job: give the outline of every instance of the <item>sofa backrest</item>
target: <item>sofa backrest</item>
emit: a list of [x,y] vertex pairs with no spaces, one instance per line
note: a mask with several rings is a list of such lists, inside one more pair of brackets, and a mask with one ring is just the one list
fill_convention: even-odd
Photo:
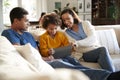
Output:
[[120,33],[120,25],[103,25],[101,26],[95,26],[95,29],[98,30],[103,30],[110,29],[114,29],[114,30],[116,34],[117,40],[120,47],[120,35],[119,37]]
[[102,47],[103,46],[106,47],[111,55],[118,54],[120,53],[120,49],[118,43],[114,29],[108,29],[106,30],[96,30],[97,37],[98,41]]

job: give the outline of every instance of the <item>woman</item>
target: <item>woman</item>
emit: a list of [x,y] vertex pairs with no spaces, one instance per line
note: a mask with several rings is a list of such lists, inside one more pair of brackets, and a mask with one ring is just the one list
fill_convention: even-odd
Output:
[[69,39],[69,41],[73,43],[76,47],[75,51],[73,56],[78,59],[80,60],[82,59],[87,62],[98,62],[100,66],[104,69],[114,72],[115,70],[115,69],[111,60],[109,53],[105,47],[100,47],[100,45],[98,44],[96,39],[94,27],[87,21],[81,21],[80,19],[73,10],[69,9],[66,9],[62,11],[61,14],[61,18],[63,23],[61,27],[63,29],[67,28],[66,29],[65,32]]

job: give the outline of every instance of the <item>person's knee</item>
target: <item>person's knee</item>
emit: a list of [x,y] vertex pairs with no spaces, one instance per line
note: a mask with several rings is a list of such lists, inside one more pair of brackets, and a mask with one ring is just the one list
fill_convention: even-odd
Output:
[[107,56],[109,52],[108,51],[106,47],[100,47],[99,50],[101,54],[106,54]]
[[99,47],[99,49],[103,50],[107,50],[106,49],[105,47]]
[[108,50],[104,47],[99,47],[99,49],[98,47],[99,51],[104,52],[102,51],[106,52]]

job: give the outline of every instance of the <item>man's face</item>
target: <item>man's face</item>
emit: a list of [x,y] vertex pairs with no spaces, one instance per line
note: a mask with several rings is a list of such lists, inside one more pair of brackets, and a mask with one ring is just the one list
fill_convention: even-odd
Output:
[[24,15],[23,18],[19,19],[21,20],[17,19],[17,24],[16,25],[17,29],[21,31],[22,29],[22,31],[25,30],[23,31],[27,30],[27,29],[30,24],[27,18],[27,15]]

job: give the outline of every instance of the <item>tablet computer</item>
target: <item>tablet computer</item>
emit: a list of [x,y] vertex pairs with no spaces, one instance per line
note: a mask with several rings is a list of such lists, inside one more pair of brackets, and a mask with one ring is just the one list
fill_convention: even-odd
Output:
[[71,55],[72,50],[72,46],[70,45],[68,46],[67,46],[56,48],[54,49],[55,53],[54,52],[53,56],[55,59],[63,58],[67,56]]

